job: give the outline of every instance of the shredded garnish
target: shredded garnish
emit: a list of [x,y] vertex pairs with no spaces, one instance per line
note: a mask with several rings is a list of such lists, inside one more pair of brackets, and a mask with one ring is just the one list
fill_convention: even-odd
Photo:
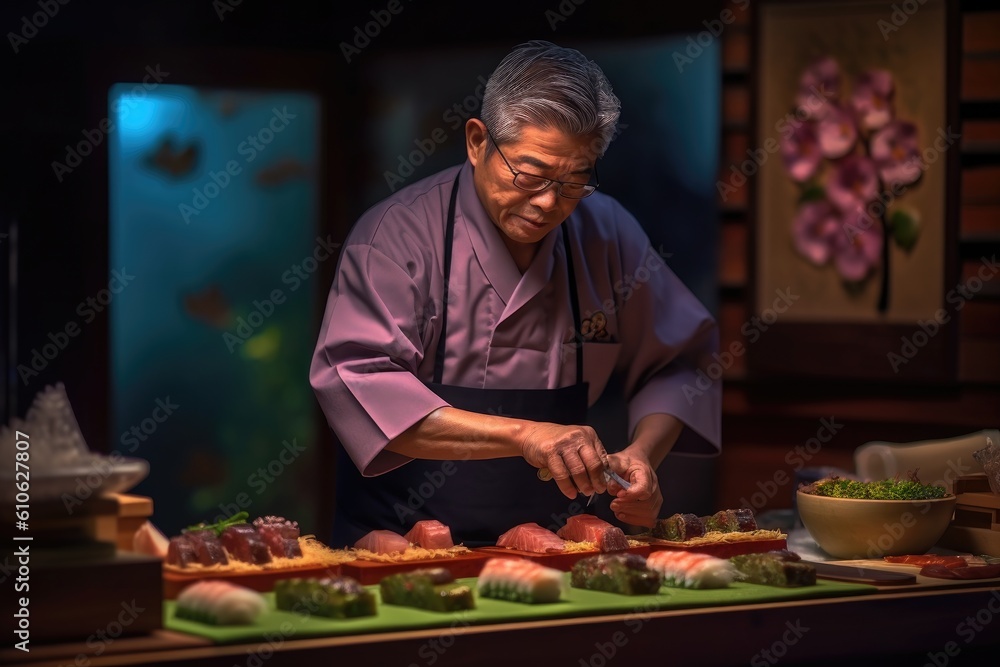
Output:
[[412,545],[402,552],[392,552],[388,554],[377,553],[364,549],[354,549],[350,550],[357,560],[391,563],[419,560],[453,558],[462,555],[472,553],[470,549],[462,545],[458,545],[445,549],[426,549]]
[[754,531],[740,532],[729,532],[711,531],[700,537],[694,537],[684,541],[673,541],[650,537],[647,539],[660,543],[664,543],[694,546],[722,543],[739,542],[761,540],[769,540],[786,539],[787,535],[778,530],[769,530],[759,529]]

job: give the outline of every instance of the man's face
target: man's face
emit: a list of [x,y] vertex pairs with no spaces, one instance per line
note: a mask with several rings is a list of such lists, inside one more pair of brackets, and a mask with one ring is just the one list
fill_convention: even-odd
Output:
[[517,141],[503,144],[486,157],[486,147],[489,140],[483,124],[474,118],[467,129],[467,138],[470,160],[475,168],[474,180],[478,195],[493,222],[505,234],[507,244],[531,246],[538,242],[570,215],[580,200],[563,197],[557,194],[558,183],[538,192],[524,191],[513,184],[514,175],[501,156],[500,150],[515,171],[547,178],[586,184],[593,173],[596,156],[593,151],[594,137],[570,135],[548,127],[524,126]]

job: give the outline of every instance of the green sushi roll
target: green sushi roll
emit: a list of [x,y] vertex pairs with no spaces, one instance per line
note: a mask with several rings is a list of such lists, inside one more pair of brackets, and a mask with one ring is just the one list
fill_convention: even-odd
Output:
[[387,604],[414,607],[431,611],[446,612],[475,609],[475,601],[471,587],[454,581],[452,574],[446,568],[427,568],[405,573],[399,573],[387,576],[379,584],[382,601]]
[[571,585],[577,588],[629,595],[652,594],[658,592],[662,583],[662,575],[646,567],[646,559],[636,554],[627,554],[613,553],[583,558],[573,565],[571,573]]
[[667,518],[658,520],[654,525],[651,533],[653,537],[673,541],[684,541],[696,537],[704,536],[706,531],[702,519],[693,514],[682,514],[678,513]]
[[377,615],[377,604],[374,594],[352,578],[343,576],[318,579],[300,579],[296,578],[280,580],[275,585],[276,609],[332,618],[351,618]]
[[801,562],[800,557],[796,554],[786,550],[763,553],[757,553],[734,556],[730,560],[741,574],[741,580],[746,582],[770,586],[787,587],[795,587],[816,585],[816,569],[810,564]]

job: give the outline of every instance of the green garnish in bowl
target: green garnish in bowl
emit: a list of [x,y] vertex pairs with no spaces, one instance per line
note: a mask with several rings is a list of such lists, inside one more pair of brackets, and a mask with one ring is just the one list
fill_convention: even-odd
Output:
[[896,479],[868,482],[835,478],[817,481],[802,491],[815,495],[838,498],[884,500],[925,500],[942,498],[949,494],[943,486],[921,484],[917,479],[900,480]]

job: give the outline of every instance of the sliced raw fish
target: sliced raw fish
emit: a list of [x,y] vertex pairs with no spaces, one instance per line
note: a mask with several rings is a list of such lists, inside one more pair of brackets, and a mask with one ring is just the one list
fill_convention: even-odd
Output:
[[169,545],[169,540],[157,527],[147,520],[140,527],[133,536],[133,551],[144,554],[166,559],[168,555]]
[[[297,535],[293,537],[286,536],[289,531],[278,525],[265,525],[258,527],[258,533],[261,539],[267,546],[272,556],[276,557],[291,558],[297,558],[302,556],[301,548],[299,544]],[[298,532],[297,527],[294,532]]]
[[282,517],[274,516],[259,517],[253,521],[253,525],[262,536],[266,533],[272,533],[277,532],[282,538],[289,539],[294,539],[300,537],[300,529],[297,522],[288,520]]
[[166,560],[168,564],[183,568],[198,561],[193,544],[184,536],[170,537]]
[[245,524],[238,524],[226,528],[221,535],[222,544],[228,554],[236,560],[253,564],[259,564],[271,562],[271,557],[268,547],[261,539],[258,533],[252,526]]
[[410,543],[426,549],[447,549],[455,546],[449,527],[436,520],[423,520],[417,522],[404,537]]
[[405,551],[409,546],[409,540],[395,532],[387,530],[375,530],[370,532],[355,543],[354,547],[358,549],[362,549],[370,551],[374,553],[387,554]]
[[525,523],[514,527],[500,536],[497,541],[497,546],[537,553],[563,552],[565,548],[565,541],[557,535],[535,523]]
[[205,566],[216,565],[216,564],[225,565],[229,562],[220,539],[215,535],[214,531],[208,530],[201,530],[184,533],[184,537],[186,537],[192,545],[199,563]]
[[626,551],[629,547],[629,543],[622,529],[611,524],[595,516],[586,514],[580,514],[569,517],[564,526],[557,531],[557,535],[564,539],[579,542],[595,542],[600,551],[605,552]]

